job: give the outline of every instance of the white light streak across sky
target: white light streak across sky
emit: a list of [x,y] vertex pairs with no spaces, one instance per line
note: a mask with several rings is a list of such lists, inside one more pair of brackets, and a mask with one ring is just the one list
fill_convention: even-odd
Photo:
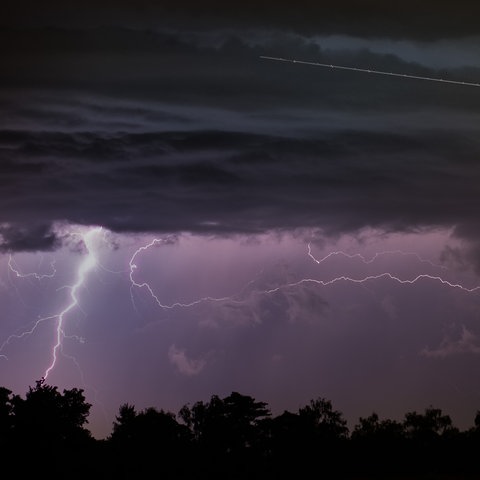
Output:
[[339,65],[316,62],[269,56],[260,56],[260,59],[273,61],[282,62],[328,68],[335,70],[339,70],[364,73],[388,76],[393,77],[398,77],[408,79],[418,80],[436,82],[456,85],[476,87],[480,87],[480,83],[455,80],[433,77],[423,76],[404,73],[377,70],[375,69]]

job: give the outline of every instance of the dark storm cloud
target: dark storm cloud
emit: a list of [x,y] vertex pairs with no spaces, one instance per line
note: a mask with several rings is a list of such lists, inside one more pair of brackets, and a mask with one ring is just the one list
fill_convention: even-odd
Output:
[[0,225],[0,251],[4,252],[19,251],[44,250],[53,250],[58,247],[60,243],[55,233],[51,230],[50,225],[41,225],[36,224],[27,226],[9,225]]
[[[390,230],[456,226],[470,238],[477,237],[479,132],[477,127],[480,98],[476,89],[420,82],[261,61],[259,55],[287,55],[329,63],[357,65],[432,77],[446,74],[417,63],[409,63],[394,53],[386,55],[363,49],[326,49],[309,35],[308,19],[297,34],[271,33],[267,20],[252,14],[249,29],[220,5],[216,11],[205,10],[200,17],[211,22],[212,30],[180,29],[177,23],[165,21],[183,14],[174,8],[153,30],[114,25],[93,28],[61,22],[65,11],[60,5],[50,24],[46,22],[49,5],[38,19],[38,27],[28,28],[16,22],[0,31],[5,73],[0,79],[0,106],[4,113],[0,121],[0,175],[1,224],[7,225],[3,248],[50,248],[49,235],[40,234],[38,245],[24,240],[27,233],[38,234],[29,224],[51,226],[56,222],[99,224],[118,231],[258,232],[273,229],[319,227],[328,232],[340,233],[372,226]],[[475,81],[480,78],[477,65],[448,70],[448,78]],[[281,4],[270,22],[280,28],[287,17]],[[231,18],[231,29],[215,28],[217,18]],[[144,20],[152,7],[141,3],[138,11]],[[353,6],[344,25],[357,25]],[[127,21],[123,6],[114,15]],[[318,34],[330,33],[319,24]],[[323,13],[336,16],[336,7]],[[11,231],[14,227],[23,232],[17,237]]]
[[[19,157],[35,158],[39,163],[18,164],[4,163],[3,174],[19,187],[16,193],[8,190],[8,200],[17,212],[2,212],[2,221],[9,222],[18,215],[44,216],[45,221],[65,220],[90,224],[100,224],[118,230],[206,230],[259,231],[271,228],[323,227],[332,231],[347,231],[369,226],[400,230],[437,224],[476,223],[476,203],[468,204],[476,198],[479,177],[472,172],[472,148],[480,154],[480,144],[471,139],[469,153],[462,152],[463,138],[452,137],[448,132],[436,131],[422,136],[354,131],[335,132],[305,140],[268,135],[199,131],[189,133],[165,132],[161,134],[126,134],[113,137],[89,134],[35,134],[14,131],[1,137],[13,144]],[[47,163],[49,175],[38,175]],[[157,154],[148,156],[144,153],[155,150]],[[26,205],[22,202],[27,198],[32,200]],[[52,204],[52,197],[61,201]]]
[[207,29],[218,28],[270,28],[307,33],[341,33],[369,37],[381,37],[431,39],[478,34],[478,25],[476,21],[480,12],[477,3],[466,0],[459,0],[454,3],[448,0],[434,0],[391,2],[380,0],[366,0],[361,2],[353,0],[339,0],[335,2],[325,2],[302,0],[296,2],[264,0],[236,3],[214,0],[198,2],[190,0],[166,0],[162,1],[140,0],[133,3],[124,1],[75,1],[66,3],[61,1],[37,2],[31,0],[7,1],[0,24],[29,26],[34,25],[100,26],[105,25],[123,25],[146,26],[153,28],[172,24],[185,28]]
[[[441,104],[473,110],[478,108],[478,102],[466,88],[445,90],[445,86],[429,83],[425,85],[399,79],[373,81],[369,76],[347,72],[334,72],[312,67],[284,65],[259,59],[260,54],[311,59],[328,64],[333,63],[400,72],[423,76],[445,76],[452,80],[478,81],[478,69],[475,64],[465,68],[436,71],[419,64],[409,63],[392,54],[380,54],[364,49],[336,50],[322,48],[321,43],[308,37],[238,32],[219,32],[214,44],[200,46],[205,40],[202,33],[186,35],[181,32],[148,32],[122,28],[74,29],[42,28],[31,30],[8,30],[0,33],[6,68],[0,80],[0,87],[44,89],[57,95],[72,90],[138,100],[167,102],[187,106],[201,105],[267,114],[269,108],[334,108],[340,110],[356,108],[366,111],[399,109],[404,110],[416,104],[418,96],[422,94],[422,106],[436,107],[441,96]],[[161,120],[182,120],[182,114],[170,119],[167,112],[148,112],[148,107],[123,107],[111,105],[95,105],[90,102],[85,105],[53,110],[52,121],[68,123],[92,121],[96,115],[109,114],[115,122],[125,121],[128,115],[152,121]],[[2,98],[2,105],[13,118],[30,115],[38,120],[49,111],[37,104],[35,109],[24,96],[23,103],[13,102],[11,98]],[[417,95],[412,95],[413,86]]]

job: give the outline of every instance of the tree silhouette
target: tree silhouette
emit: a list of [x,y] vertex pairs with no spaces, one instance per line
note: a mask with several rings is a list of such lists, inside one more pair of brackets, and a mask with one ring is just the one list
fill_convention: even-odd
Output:
[[138,414],[133,406],[125,404],[119,408],[119,413],[113,426],[113,430],[110,440],[117,445],[127,446],[128,448],[139,447],[143,449],[158,448],[169,450],[187,437],[187,429],[177,422],[173,413],[162,410],[158,410],[152,407],[145,409]]
[[311,401],[308,405],[299,409],[297,413],[285,412],[269,421],[270,440],[269,445],[272,465],[277,475],[281,476],[285,474],[296,477],[309,475],[310,471],[321,461],[324,467],[328,468],[335,462],[334,458],[339,450],[339,444],[347,440],[348,432],[346,422],[340,411],[334,410],[331,402],[323,398],[319,398]]
[[378,414],[373,413],[368,417],[364,418],[360,417],[359,422],[354,428],[352,435],[353,440],[361,441],[378,444],[383,443],[397,442],[405,438],[405,432],[402,423],[388,419],[384,420],[380,420]]
[[257,402],[251,397],[232,392],[229,396],[222,399],[215,395],[211,397],[209,402],[196,402],[191,409],[187,404],[180,410],[179,415],[192,432],[195,440],[225,453],[249,448],[254,445],[258,427],[262,419],[267,418],[270,414],[265,402]]
[[14,434],[16,439],[22,442],[27,442],[33,447],[40,449],[51,448],[60,445],[75,445],[87,441],[90,437],[89,431],[84,428],[91,405],[85,401],[83,390],[78,389],[64,390],[62,394],[58,392],[57,387],[48,385],[42,380],[37,381],[34,388],[30,387],[24,399],[17,395],[12,398],[14,421]]
[[388,419],[384,420],[380,420],[378,414],[373,413],[369,416],[364,418],[360,417],[359,422],[355,427],[351,435],[352,444],[351,447],[351,453],[354,458],[354,463],[359,471],[371,474],[374,472],[380,472],[383,474],[399,473],[403,471],[405,464],[404,452],[405,448],[405,431],[402,423]]
[[134,441],[135,429],[134,423],[135,424],[137,413],[134,406],[128,404],[124,404],[120,406],[118,416],[116,416],[116,420],[113,424],[113,431],[109,439],[114,443],[125,443]]
[[225,473],[233,468],[238,474],[251,475],[260,460],[263,444],[262,427],[262,421],[269,417],[270,413],[265,402],[256,402],[252,397],[233,392],[229,396],[222,399],[215,395],[211,397],[209,402],[197,402],[190,408],[187,404],[180,410],[179,415],[191,431],[196,444],[198,459],[205,471],[216,474]]
[[360,418],[350,436],[343,414],[333,408],[331,401],[321,397],[311,401],[295,413],[288,412],[272,417],[267,404],[235,391],[225,398],[214,395],[207,401],[183,406],[176,417],[173,413],[151,407],[138,412],[132,404],[121,404],[110,435],[106,440],[94,440],[85,426],[90,408],[81,389],[58,391],[57,387],[48,385],[41,379],[23,398],[0,386],[0,444],[5,462],[1,472],[5,476],[17,474],[20,464],[24,474],[36,475],[40,464],[50,476],[68,473],[69,478],[148,478],[153,474],[159,478],[180,480],[194,477],[216,479],[259,479],[291,477],[297,478],[334,472],[334,477],[344,479],[373,478],[413,478],[417,480],[454,478],[460,480],[479,478],[480,466],[477,460],[480,443],[480,410],[476,413],[472,427],[462,433],[455,428],[450,417],[437,408],[427,407],[423,413],[407,412],[402,422],[388,419],[382,420],[376,413]]
[[0,386],[0,447],[7,445],[11,440],[13,424],[14,417],[13,416],[12,392],[6,388]]
[[[424,472],[431,474],[448,471],[454,466],[455,462],[451,462],[454,456],[452,451],[455,449],[458,431],[453,425],[449,415],[444,415],[441,409],[434,408],[431,406],[425,409],[424,413],[411,412],[405,413],[404,425],[406,436],[409,441],[408,446],[409,455],[411,462],[417,465],[418,470]],[[443,459],[441,463],[437,462],[439,458]]]
[[269,445],[269,450],[273,470],[280,476],[283,474],[287,474],[292,477],[299,475],[300,465],[305,466],[306,472],[309,467],[305,465],[306,459],[306,451],[309,446],[307,437],[310,432],[305,432],[305,423],[298,414],[286,411],[280,415],[273,418],[269,423],[270,440]]
[[443,437],[453,434],[457,431],[453,426],[452,421],[449,415],[444,415],[441,409],[436,409],[431,406],[426,408],[424,413],[420,414],[414,411],[406,413],[404,423],[406,434],[408,437],[417,442],[425,443],[429,443]]
[[182,464],[180,457],[184,458],[188,453],[188,428],[178,423],[173,413],[160,410],[151,407],[137,413],[133,405],[123,404],[120,409],[113,426],[113,431],[108,440],[114,449],[114,453],[117,459],[117,473],[124,474],[128,472],[134,477],[140,473],[146,474],[154,467],[157,473],[161,471],[164,476],[169,475],[175,470],[178,475],[182,470]]
[[317,440],[324,441],[333,441],[347,438],[348,432],[347,423],[340,411],[334,410],[331,401],[321,398],[315,400],[311,400],[309,405],[299,409],[299,415],[312,429]]
[[[47,385],[43,379],[37,381],[35,387],[30,387],[24,398],[18,395],[12,395],[8,389],[0,388],[0,443],[2,447],[3,463],[2,474],[6,477],[10,475],[17,475],[20,467],[24,476],[38,475],[38,466],[48,462],[48,474],[59,475],[68,467],[69,479],[84,478],[96,456],[96,444],[89,431],[85,427],[90,408],[81,390],[74,388],[60,393],[56,387]],[[80,462],[76,461],[80,458],[84,459]]]

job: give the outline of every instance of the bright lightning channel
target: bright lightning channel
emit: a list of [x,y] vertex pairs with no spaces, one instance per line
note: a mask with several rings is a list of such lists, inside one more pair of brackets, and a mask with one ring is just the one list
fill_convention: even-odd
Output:
[[[323,280],[312,278],[303,278],[297,281],[283,284],[271,289],[253,291],[252,295],[270,295],[280,291],[306,284],[314,284],[325,287],[342,282],[360,284],[382,279],[390,280],[403,285],[415,284],[423,280],[436,282],[453,289],[459,289],[470,294],[480,290],[480,285],[470,288],[458,283],[451,282],[437,275],[421,274],[409,279],[403,279],[389,272],[356,278],[346,275],[342,275],[329,280]],[[247,299],[242,300],[242,295],[238,293],[231,296],[217,298],[213,297],[203,297],[188,303],[177,302],[170,304],[163,304],[148,282],[140,282],[134,279],[134,275],[138,268],[136,261],[137,256],[156,245],[164,243],[163,239],[155,238],[149,243],[138,248],[134,253],[129,261],[130,273],[130,291],[132,302],[135,309],[133,288],[146,289],[151,297],[161,309],[188,308],[206,302],[228,302],[240,304],[247,302]],[[340,255],[351,259],[359,258],[366,264],[370,264],[383,255],[399,254],[405,256],[414,256],[421,263],[427,263],[433,267],[446,268],[424,259],[417,254],[398,250],[381,252],[375,254],[369,259],[360,254],[349,254],[342,251],[334,251],[320,259],[313,256],[310,243],[307,246],[309,256],[315,263],[320,264],[332,257]],[[250,280],[249,285],[254,282]]]
[[152,298],[161,309],[173,309],[177,307],[192,307],[206,301],[219,302],[231,300],[231,297],[213,298],[215,297],[203,297],[189,303],[176,302],[172,304],[163,304],[153,290],[148,282],[137,282],[134,278],[134,272],[138,269],[138,265],[135,262],[138,255],[143,252],[155,246],[167,242],[163,239],[154,238],[150,243],[138,248],[131,257],[129,264],[130,271],[129,276],[131,284],[130,291],[132,303],[135,310],[137,310],[135,304],[133,293],[133,288],[135,287],[139,289],[146,289]]
[[[77,270],[76,281],[73,285],[67,285],[59,288],[68,288],[70,291],[70,302],[60,313],[40,318],[35,321],[30,329],[20,333],[10,335],[0,346],[0,357],[7,359],[6,355],[2,353],[6,346],[14,339],[21,339],[34,333],[41,323],[56,319],[55,334],[55,343],[52,348],[51,362],[46,369],[42,378],[44,382],[55,366],[60,352],[62,351],[63,341],[66,338],[73,338],[83,343],[84,339],[74,335],[66,335],[64,327],[68,313],[74,309],[79,307],[78,292],[85,283],[88,273],[97,266],[98,262],[94,252],[93,243],[93,239],[102,231],[102,227],[91,228],[87,233],[74,233],[81,237],[87,253]],[[35,273],[23,274],[16,268],[10,256],[9,265],[10,270],[18,276],[22,278],[33,277],[39,279],[52,276],[50,274],[46,275],[40,275]],[[78,368],[78,364],[74,358],[68,355],[68,358],[72,359]]]
[[458,289],[470,293],[480,290],[480,286],[476,286],[471,288],[466,287],[460,284],[450,282],[441,277],[427,274],[420,274],[411,279],[402,279],[388,272],[374,275],[370,275],[360,278],[355,278],[344,275],[328,280],[322,280],[310,278],[304,278],[300,280],[286,284],[261,292],[264,294],[270,294],[275,293],[281,290],[298,286],[305,284],[311,283],[323,286],[329,286],[340,282],[363,283],[384,278],[392,280],[400,284],[414,284],[423,279],[435,281],[452,288]]
[[378,252],[373,255],[368,259],[363,255],[359,253],[352,254],[342,251],[334,251],[329,253],[322,258],[318,259],[312,254],[311,247],[311,243],[307,244],[308,255],[315,263],[320,264],[332,257],[339,256],[343,256],[350,259],[359,258],[363,263],[367,264],[371,264],[381,256],[394,255],[400,255],[405,257],[412,256],[416,258],[420,263],[426,263],[436,268],[447,269],[447,267],[443,265],[436,264],[429,260],[423,258],[415,252],[405,252],[401,250],[390,250],[386,251]]
[[41,280],[45,278],[51,278],[55,277],[56,273],[55,264],[55,259],[50,263],[51,273],[45,274],[41,274],[34,272],[26,273],[22,273],[19,269],[12,255],[9,255],[9,259],[8,264],[9,270],[18,278],[34,278],[37,280]]
[[356,67],[322,63],[277,57],[267,56],[259,56],[260,59],[283,62],[321,67],[333,69],[350,71],[373,74],[396,77],[406,78],[410,79],[428,81],[465,86],[480,87],[480,83],[473,82],[459,81],[433,77],[429,77],[416,75],[383,71],[372,69],[368,69]]
[[78,306],[77,291],[84,285],[87,274],[97,265],[97,259],[93,251],[92,238],[102,231],[102,227],[97,227],[90,230],[85,234],[81,235],[87,252],[86,256],[79,266],[77,273],[77,280],[74,285],[70,286],[70,298],[71,300],[67,307],[57,315],[56,336],[56,341],[52,351],[52,359],[51,363],[45,371],[43,378],[46,379],[55,366],[57,359],[58,351],[61,350],[63,338],[65,338],[64,325],[66,315],[73,309]]

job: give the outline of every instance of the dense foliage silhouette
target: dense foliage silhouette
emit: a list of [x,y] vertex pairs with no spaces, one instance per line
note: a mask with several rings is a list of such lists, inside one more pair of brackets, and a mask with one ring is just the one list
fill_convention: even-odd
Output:
[[82,390],[74,388],[60,392],[40,379],[23,398],[0,386],[0,444],[3,460],[3,474],[19,474],[39,475],[40,470],[49,475],[60,475],[72,478],[161,478],[260,479],[313,476],[320,478],[370,479],[374,478],[397,479],[467,479],[480,478],[480,465],[477,459],[480,442],[480,411],[476,413],[471,429],[461,431],[453,425],[451,418],[439,409],[429,406],[422,412],[407,412],[402,421],[381,418],[375,413],[360,419],[350,433],[342,413],[334,409],[331,401],[321,397],[313,400],[296,412],[287,411],[272,417],[268,404],[234,391],[224,399],[214,394],[209,400],[184,405],[177,414],[151,407],[138,412],[133,405],[121,404],[108,439],[94,439],[86,427],[91,404],[87,403]]

